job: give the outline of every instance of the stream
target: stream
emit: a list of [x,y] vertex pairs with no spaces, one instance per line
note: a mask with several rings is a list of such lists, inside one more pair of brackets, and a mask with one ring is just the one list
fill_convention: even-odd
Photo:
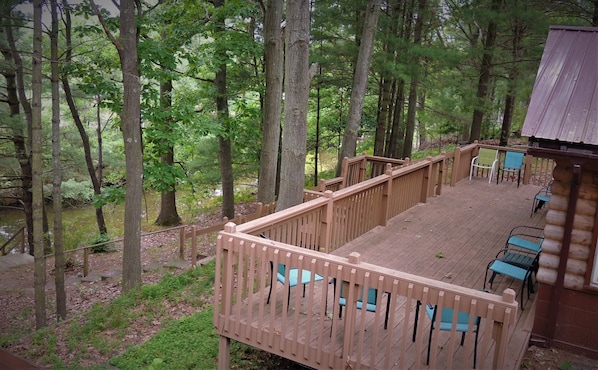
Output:
[[[63,208],[62,216],[63,222],[63,236],[66,249],[71,249],[83,244],[87,244],[99,234],[93,205],[87,205],[79,207],[75,207]],[[8,207],[0,207],[0,246],[6,242],[12,235],[25,225],[25,216],[22,210]],[[104,207],[104,216],[109,235],[113,237],[123,234],[124,225],[124,203],[119,205],[110,204]],[[160,206],[160,193],[146,192],[144,196],[142,218],[142,228],[145,229],[153,224],[158,215]],[[53,219],[52,204],[45,204],[49,222],[49,229],[52,230],[53,226]]]

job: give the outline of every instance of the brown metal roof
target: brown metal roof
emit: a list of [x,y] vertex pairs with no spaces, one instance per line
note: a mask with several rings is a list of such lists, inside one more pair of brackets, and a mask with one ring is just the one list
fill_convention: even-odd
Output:
[[575,27],[551,26],[539,68],[521,135],[537,140],[550,140],[568,143],[577,143],[589,145],[598,145],[598,27]]

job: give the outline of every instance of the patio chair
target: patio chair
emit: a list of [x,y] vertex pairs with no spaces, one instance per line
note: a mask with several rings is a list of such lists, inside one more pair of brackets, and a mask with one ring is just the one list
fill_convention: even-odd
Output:
[[[364,293],[364,288],[361,289],[360,295],[358,299],[356,304],[356,308],[360,310],[365,307],[366,311],[372,312],[376,312],[377,308],[378,296],[378,288],[368,288],[367,300],[364,307],[364,301],[363,303]],[[340,285],[339,306],[339,320],[342,316],[342,307],[347,305],[345,294],[343,290],[345,284],[342,280]],[[387,296],[386,310],[385,314],[384,329],[387,329],[388,323],[388,319],[390,310],[390,306],[391,294],[386,292]],[[336,297],[336,278],[332,278],[330,282],[333,284],[334,297]],[[332,332],[332,325],[331,330]]]
[[543,233],[544,229],[537,227],[521,225],[513,228],[510,232],[504,247],[503,251],[508,252],[514,251],[535,254],[541,252],[541,249],[544,238]]
[[548,203],[551,197],[551,189],[553,181],[552,179],[546,186],[541,188],[536,194],[534,198],[532,207],[532,211],[530,215],[531,219],[535,213],[540,209],[547,203]]
[[[469,313],[459,311],[457,314],[457,322],[453,323],[454,310],[452,308],[444,307],[441,312],[440,319],[437,318],[437,305],[433,305],[429,303],[425,305],[427,316],[431,319],[426,365],[429,365],[432,337],[432,333],[438,323],[439,330],[444,331],[451,331],[454,325],[456,332],[461,332],[461,346],[463,346],[465,338],[465,333],[469,331],[469,325],[470,317]],[[477,315],[473,321],[475,335],[473,367],[475,370],[477,359],[477,351],[479,328],[481,318]],[[420,306],[423,304],[418,300],[416,305],[415,318],[412,341],[415,342],[416,338],[417,327],[419,316]]]
[[477,156],[474,157],[471,162],[469,180],[471,181],[473,174],[474,168],[483,169],[489,169],[489,183],[491,183],[496,166],[497,162],[498,155],[498,151],[493,149],[484,148],[480,148]]
[[508,177],[508,173],[517,173],[517,188],[520,184],[521,174],[521,170],[523,166],[524,158],[524,153],[518,152],[507,151],[502,166],[499,164],[497,171],[497,185],[499,182],[499,176],[502,182],[503,179],[506,171]]
[[[308,270],[303,269],[299,277],[299,268],[290,268],[288,272],[288,282],[286,276],[286,265],[279,262],[276,275],[276,280],[284,285],[288,285],[287,308],[290,302],[290,288],[299,284],[303,284],[303,297],[305,297],[306,285],[312,281],[312,272]],[[270,261],[271,272],[270,275],[271,279],[269,292],[267,300],[267,304],[269,304],[272,291],[274,274],[273,269],[273,262]],[[315,282],[323,280],[323,277],[314,273],[313,281]]]
[[[524,294],[525,290],[527,290],[527,296],[529,301],[531,294],[535,292],[535,285],[533,282],[532,274],[536,268],[537,269],[540,252],[532,256],[532,262],[526,266],[514,264],[513,262],[507,262],[499,258],[493,259],[487,266],[484,282],[484,290],[488,281],[491,289],[496,275],[502,275],[522,281],[521,294],[521,310],[524,310],[525,305]],[[489,271],[493,271],[490,280],[488,280],[488,275]]]
[[[530,292],[533,293],[535,289],[532,280],[532,274],[536,274],[539,266],[538,264],[542,246],[544,239],[542,228],[527,226],[516,226],[510,232],[504,248],[497,253],[494,259],[503,262],[495,264],[489,269],[493,271],[489,281],[491,286],[496,276],[501,273],[517,278],[521,273],[525,277],[529,270],[528,285],[528,298]],[[526,271],[517,270],[513,270],[501,263],[512,265]],[[518,276],[511,276],[514,274]]]

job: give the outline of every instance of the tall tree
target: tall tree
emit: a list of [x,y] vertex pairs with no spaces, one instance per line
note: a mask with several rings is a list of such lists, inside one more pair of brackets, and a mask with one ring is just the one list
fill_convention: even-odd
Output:
[[[227,52],[225,43],[221,43],[217,46],[216,57],[220,62],[217,67],[214,83],[216,90],[215,96],[218,121],[221,127],[222,132],[219,136],[219,153],[222,193],[222,216],[230,218],[234,218],[234,184],[232,164],[231,121],[230,123],[227,88]],[[224,12],[217,10],[225,5],[225,0],[215,0],[213,2],[217,12],[216,21],[217,36],[223,37],[225,30],[225,21]]]
[[309,74],[309,43],[310,29],[309,2],[302,0],[287,0],[287,19],[285,33],[285,76],[284,87],[285,91],[284,122],[282,138],[281,174],[280,191],[276,209],[281,210],[300,204],[303,200],[305,169],[307,129],[307,114],[309,85],[310,81]]
[[126,169],[126,184],[124,232],[122,292],[126,293],[141,286],[141,225],[143,178],[143,159],[140,114],[140,104],[141,89],[137,48],[139,33],[137,25],[137,16],[141,14],[141,4],[139,0],[122,2],[120,6],[120,39],[115,38],[108,27],[103,16],[96,4],[91,0],[91,4],[106,33],[118,51],[123,77],[123,104],[121,112],[121,128],[124,142]]
[[283,74],[284,68],[283,41],[280,27],[282,16],[283,0],[268,0],[264,20],[264,44],[265,78],[266,87],[264,101],[262,149],[260,155],[260,163],[258,189],[258,201],[266,204],[275,201],[278,158],[281,126],[280,121],[281,117],[282,101]]
[[47,326],[45,293],[46,271],[45,267],[43,225],[43,191],[42,136],[42,52],[42,10],[43,0],[33,0],[33,43],[32,66],[32,127],[31,131],[32,167],[32,189],[33,199],[32,203],[33,225],[34,273],[35,306],[36,328],[38,329]]
[[[166,188],[161,191],[160,211],[155,223],[162,226],[169,226],[178,225],[182,222],[178,213],[176,205],[176,190],[174,184],[169,184]],[[173,86],[172,79],[168,79],[160,83],[160,105],[164,112],[168,112],[172,107],[172,100]],[[163,166],[168,169],[172,169],[174,165],[174,140],[171,139],[161,144],[160,159]],[[162,128],[168,138],[173,138],[173,127],[174,123],[172,118],[167,113],[163,123]]]
[[60,149],[61,149],[60,138],[60,104],[59,85],[60,81],[58,59],[58,34],[59,29],[58,18],[58,7],[57,0],[51,0],[51,31],[50,35],[51,45],[51,56],[50,60],[51,66],[52,115],[52,138],[53,198],[53,214],[54,218],[53,229],[55,264],[56,310],[57,318],[62,320],[66,319],[67,312],[66,303],[66,294],[64,280],[65,265],[63,235],[62,230],[62,202],[61,189],[62,177]]
[[360,126],[363,107],[363,101],[366,93],[369,70],[371,58],[377,26],[378,17],[380,10],[380,0],[369,0],[367,7],[360,47],[356,65],[352,91],[350,100],[349,113],[344,133],[343,142],[338,160],[336,175],[340,176],[342,161],[344,157],[351,157],[355,156],[358,131]]
[[[405,135],[402,156],[404,158],[411,157],[416,120],[416,115],[418,107],[418,91],[420,80],[420,58],[416,55],[414,58],[414,65],[409,92]],[[414,29],[413,45],[417,47],[421,45],[422,39],[422,32],[424,24],[425,15],[427,11],[427,0],[419,0],[418,3],[417,17]]]
[[497,15],[501,4],[500,0],[492,0],[490,18],[488,22],[487,30],[484,39],[484,50],[479,72],[479,78],[477,87],[476,102],[471,126],[470,141],[480,140],[482,125],[486,109],[489,88],[489,84],[491,79],[492,65],[492,61],[497,34],[497,21],[494,19]]
[[30,148],[32,108],[26,93],[23,62],[16,44],[14,35],[17,17],[14,17],[8,4],[3,4],[3,20],[6,45],[3,41],[0,46],[6,65],[11,67],[2,72],[6,79],[7,87],[7,99],[9,107],[10,116],[15,118],[20,115],[21,106],[25,115],[25,124],[18,122],[11,123],[14,152],[20,166],[21,200],[25,216],[27,231],[27,238],[30,254],[34,255],[33,222],[32,204],[33,200],[32,189],[32,169]]
[[[97,166],[94,166],[94,162],[92,157],[90,140],[81,117],[72,92],[68,74],[65,67],[61,78],[65,99],[66,100],[74,122],[80,135],[83,147],[86,166],[93,188],[94,194],[100,197],[102,186],[102,161],[101,130],[98,130],[98,153]],[[66,42],[65,61],[65,66],[72,62],[73,47],[72,42],[72,25],[70,8],[65,0],[63,0],[65,16],[64,22],[65,26],[64,34]],[[102,206],[96,206],[95,212],[99,235],[105,235],[108,233]],[[98,119],[98,127],[101,123]],[[98,101],[98,110],[100,108]]]

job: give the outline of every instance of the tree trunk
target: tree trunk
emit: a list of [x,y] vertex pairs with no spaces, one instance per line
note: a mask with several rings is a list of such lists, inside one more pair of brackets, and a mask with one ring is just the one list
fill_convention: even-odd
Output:
[[[8,65],[14,64],[14,70],[8,69],[5,75],[7,78],[7,91],[11,117],[20,114],[19,103],[23,108],[27,125],[27,134],[19,127],[14,128],[12,141],[15,148],[15,156],[18,160],[21,172],[21,187],[22,193],[21,198],[26,221],[27,231],[27,241],[29,248],[29,254],[34,255],[32,197],[31,183],[32,175],[31,160],[29,151],[31,136],[31,123],[32,111],[31,106],[25,92],[24,73],[22,60],[16,45],[12,29],[14,22],[4,18],[5,25],[4,29],[6,34],[7,46],[3,45],[2,52]],[[14,81],[11,87],[10,80]]]
[[284,63],[282,32],[280,26],[282,16],[283,0],[268,0],[264,23],[264,51],[266,88],[264,102],[263,136],[260,157],[260,163],[258,189],[258,201],[266,204],[275,202],[278,156],[279,150],[281,125],[280,125],[282,102],[283,67]]
[[[491,75],[492,63],[493,49],[496,41],[497,25],[494,20],[490,20],[488,24],[481,65],[476,97],[476,106],[474,110],[471,128],[470,141],[480,140],[481,133],[481,129],[485,112],[485,107],[488,94],[488,88]],[[499,10],[500,0],[493,0],[492,2],[491,9],[493,14]]]
[[310,24],[309,7],[309,2],[301,0],[288,0],[287,5],[287,23],[285,33],[285,88],[284,123],[282,135],[282,146],[280,192],[277,204],[276,211],[282,210],[302,203],[305,175],[306,142],[307,136],[307,115],[309,84],[309,28]]
[[120,42],[117,46],[122,67],[123,79],[123,108],[121,114],[121,123],[125,148],[126,168],[126,187],[123,262],[122,292],[125,293],[137,288],[141,285],[141,227],[143,172],[143,162],[140,117],[140,78],[138,66],[137,43],[138,31],[136,23],[135,2],[131,1],[123,1],[120,6]]
[[62,176],[60,150],[61,146],[60,139],[60,102],[59,87],[60,81],[58,59],[58,32],[59,28],[58,19],[58,9],[57,0],[51,0],[51,70],[52,98],[52,146],[53,180],[53,212],[54,216],[53,229],[55,264],[55,273],[54,273],[56,292],[56,312],[58,320],[62,320],[66,319],[67,312],[66,303],[66,295],[64,275],[65,267],[64,248],[62,228],[62,205],[61,190]]
[[[66,74],[61,77],[65,97],[75,124],[81,137],[87,169],[94,191],[94,195],[98,196],[101,195],[101,172],[96,172],[93,162],[89,138],[86,131],[73,97],[69,81]],[[69,7],[65,5],[65,34],[66,44],[65,63],[69,63],[72,56],[72,43],[71,39],[72,29]],[[98,230],[101,235],[107,235],[107,229],[102,207],[97,207],[95,211]],[[101,131],[98,130],[99,140],[101,140]],[[98,167],[101,167],[101,159],[98,159],[99,163]],[[101,145],[97,149],[101,154]],[[102,143],[98,142],[99,146]]]
[[33,44],[32,67],[32,126],[31,130],[32,168],[32,191],[33,197],[32,201],[33,219],[34,276],[36,330],[47,326],[45,292],[46,274],[43,241],[43,187],[42,140],[41,88],[42,68],[42,24],[41,9],[43,0],[33,0]]
[[360,126],[363,107],[363,101],[367,87],[368,75],[376,31],[379,12],[380,12],[380,0],[369,0],[367,8],[363,33],[359,50],[355,72],[348,116],[343,139],[339,161],[337,165],[336,176],[340,176],[343,158],[355,156],[358,131]]
[[[408,102],[406,126],[404,142],[402,154],[403,158],[411,157],[413,146],[413,140],[415,129],[416,117],[418,101],[418,90],[420,77],[419,66],[421,59],[416,56],[413,61],[414,65],[418,66],[414,70],[411,80],[409,94]],[[417,17],[414,29],[414,34],[413,45],[417,47],[417,46],[421,45],[421,40],[424,21],[424,15],[427,10],[427,5],[426,0],[420,0],[417,12]]]
[[516,98],[516,92],[517,82],[519,79],[519,67],[518,65],[522,54],[521,41],[523,37],[524,29],[524,25],[522,19],[515,19],[514,22],[512,41],[512,63],[509,69],[507,84],[508,84],[508,91],[505,100],[505,105],[502,123],[500,139],[500,145],[504,146],[508,145],[508,141],[511,133],[512,122],[514,113]]
[[[219,136],[219,153],[222,193],[222,216],[230,218],[234,218],[234,182],[232,166],[232,145],[229,134],[231,130],[229,112],[227,90],[227,81],[226,50],[223,46],[220,51],[220,57],[221,63],[215,77],[214,83],[216,90],[216,102],[217,114],[219,123],[222,127],[222,135]],[[225,18],[219,17],[216,22],[219,33],[225,33]],[[214,5],[216,8],[224,6],[224,0],[215,0]]]
[[[161,201],[160,212],[155,222],[156,225],[165,226],[172,226],[181,224],[181,219],[177,212],[176,201],[176,191],[174,183],[169,190],[161,192]],[[160,100],[161,106],[164,111],[170,110],[172,105],[172,92],[173,88],[172,79],[168,79],[167,81],[160,83]],[[161,162],[169,168],[172,168],[174,164],[174,147],[172,143],[169,143],[166,151],[161,157]],[[172,125],[173,123],[171,118],[167,118],[162,128],[172,134]]]
[[379,93],[378,114],[377,121],[374,144],[374,156],[383,156],[385,152],[385,147],[391,102],[391,88],[392,86],[389,79],[382,76],[380,84]]
[[403,79],[398,79],[393,83],[396,85],[395,90],[394,108],[393,112],[392,125],[388,154],[389,157],[399,159],[402,152],[405,134],[405,126],[403,121],[404,111],[405,83]]

